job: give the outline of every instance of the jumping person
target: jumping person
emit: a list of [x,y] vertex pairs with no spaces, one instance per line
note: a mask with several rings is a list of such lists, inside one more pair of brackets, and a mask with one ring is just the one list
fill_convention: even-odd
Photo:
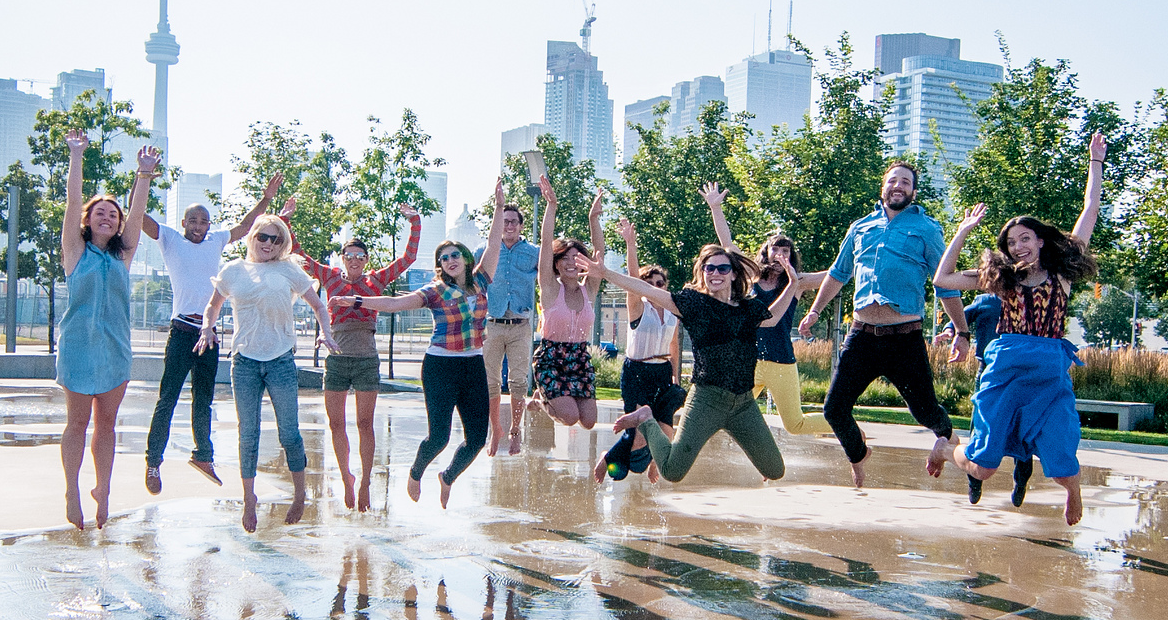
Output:
[[441,506],[446,509],[452,484],[473,461],[485,445],[489,423],[489,398],[486,374],[482,353],[488,304],[487,292],[498,258],[504,208],[500,200],[496,205],[485,252],[476,268],[472,252],[460,242],[445,240],[435,250],[435,278],[417,291],[391,297],[334,296],[329,301],[330,308],[364,308],[384,312],[393,312],[429,308],[433,314],[434,331],[422,364],[422,380],[428,420],[428,436],[420,443],[409,477],[407,492],[412,501],[418,501],[421,491],[421,480],[427,467],[448,444],[451,431],[453,411],[457,405],[464,432],[464,440],[445,471],[439,473]]
[[90,141],[82,130],[68,130],[65,140],[69,151],[66,210],[63,218],[61,247],[63,268],[69,293],[68,303],[61,321],[56,360],[56,379],[65,391],[67,418],[61,441],[61,456],[66,484],[66,519],[78,529],[85,529],[78,481],[90,418],[95,422],[91,449],[96,471],[96,484],[90,494],[97,503],[96,524],[100,530],[108,519],[109,494],[116,440],[115,420],[130,377],[131,358],[129,306],[129,267],[138,245],[152,180],[162,156],[155,147],[142,147],[137,154],[138,168],[131,193],[129,213],[124,213],[113,195],[96,195],[83,204],[83,158]]
[[[595,398],[595,373],[588,350],[594,319],[592,301],[599,292],[602,277],[594,271],[584,275],[583,282],[575,257],[590,255],[583,243],[575,239],[555,237],[555,221],[558,201],[548,177],[540,177],[540,188],[547,203],[542,224],[538,274],[543,309],[541,342],[535,354],[534,372],[543,402],[537,402],[536,407],[546,407],[546,414],[567,426],[579,423],[584,429],[591,429],[597,420],[597,406]],[[603,253],[604,242],[599,220],[602,213],[603,189],[599,189],[588,216],[593,245],[598,253]]]
[[[676,383],[680,368],[678,319],[673,313],[631,293],[627,298],[628,320],[626,359],[622,367],[620,386],[625,414],[630,413],[645,404],[650,405],[654,418],[668,437],[673,438],[673,415],[684,403],[685,392]],[[599,459],[593,470],[594,480],[602,483],[606,474],[619,481],[625,478],[630,471],[636,473],[646,472],[650,482],[656,483],[659,474],[643,435],[632,428],[625,430],[614,446]],[[668,274],[660,265],[641,266],[638,259],[635,226],[623,217],[618,224],[618,232],[625,241],[628,273],[661,290],[668,290]]]
[[210,231],[210,213],[201,203],[188,206],[181,222],[183,233],[158,223],[149,215],[144,216],[142,228],[146,235],[157,241],[170,279],[173,294],[171,324],[164,357],[164,371],[159,387],[159,395],[151,421],[147,443],[145,485],[153,496],[163,491],[160,469],[169,438],[174,410],[187,375],[191,375],[191,425],[195,448],[188,463],[216,484],[223,485],[214,470],[213,445],[211,439],[211,410],[219,361],[218,345],[197,356],[193,351],[202,323],[202,313],[214,290],[211,280],[219,271],[223,249],[246,234],[257,216],[265,211],[283,183],[283,175],[277,172],[269,181],[260,200],[237,225],[228,230]]
[[[862,488],[865,478],[864,465],[872,452],[852,414],[853,405],[869,384],[881,375],[888,379],[904,398],[913,417],[940,438],[952,437],[952,424],[946,411],[937,402],[922,327],[925,280],[933,275],[945,246],[940,225],[914,202],[917,186],[917,172],[910,164],[895,161],[886,168],[880,200],[872,213],[852,223],[841,245],[838,257],[825,278],[809,312],[800,323],[799,331],[807,338],[820,313],[854,275],[856,279],[851,330],[846,338],[825,399],[824,413],[851,464],[853,483]],[[968,352],[969,340],[959,292],[935,287],[935,293],[959,333],[951,348],[950,362],[961,362]],[[939,477],[945,461],[930,453],[925,471]]]
[[218,339],[214,326],[225,301],[231,299],[236,329],[232,341],[232,384],[239,424],[239,455],[244,507],[242,525],[249,534],[257,528],[255,481],[258,461],[262,396],[266,388],[274,411],[280,443],[283,448],[294,486],[293,500],[286,514],[285,524],[298,523],[304,512],[306,455],[298,423],[298,381],[294,355],[296,335],[293,307],[297,297],[303,298],[312,309],[321,327],[321,341],[331,351],[337,351],[325,306],[314,291],[311,278],[304,272],[297,257],[292,256],[289,230],[282,220],[273,214],[258,217],[245,238],[247,258],[230,261],[212,281],[216,289],[205,309],[200,337],[194,348],[196,353],[202,354],[216,344]]
[[[753,286],[753,295],[768,305],[780,299],[774,311],[780,318],[778,323],[771,327],[760,328],[758,332],[758,363],[756,367],[753,393],[757,399],[764,389],[769,390],[785,428],[790,434],[807,434],[830,433],[832,429],[822,413],[803,414],[798,371],[790,334],[796,311],[798,299],[804,292],[818,288],[827,272],[799,273],[800,259],[790,238],[777,234],[769,237],[758,251],[757,260],[762,273]],[[728,191],[718,192],[717,183],[703,188],[702,194],[710,208],[720,245],[742,252],[733,241],[721,205]],[[796,286],[788,290],[791,283],[780,261],[780,257],[792,266],[797,273]]]
[[[370,488],[375,448],[373,423],[377,396],[380,390],[380,363],[375,340],[377,312],[367,308],[335,307],[330,313],[330,322],[340,351],[326,357],[324,382],[325,406],[334,450],[342,477],[345,507],[363,512],[370,508]],[[365,242],[354,238],[346,242],[342,249],[343,269],[322,265],[300,249],[293,233],[291,250],[303,258],[305,271],[320,283],[327,296],[350,295],[378,296],[415,262],[420,239],[421,217],[411,206],[401,204],[398,211],[410,221],[410,235],[404,254],[384,268],[365,272],[369,262],[369,254]],[[355,477],[349,469],[350,446],[346,426],[346,398],[350,386],[355,390],[356,415],[362,476],[358,492],[354,492]],[[297,207],[293,197],[286,204],[280,216],[287,223]]]
[[1072,284],[1097,273],[1097,263],[1087,248],[1099,216],[1103,165],[1108,145],[1101,134],[1094,134],[1089,146],[1089,169],[1083,209],[1070,235],[1029,215],[1012,218],[1000,229],[996,251],[985,251],[977,270],[957,272],[957,260],[969,233],[980,223],[987,209],[982,203],[967,212],[945,253],[934,279],[939,285],[959,289],[979,288],[997,294],[1003,304],[998,330],[999,338],[986,349],[987,366],[975,395],[970,444],[960,451],[955,444],[939,439],[933,453],[951,461],[968,474],[983,481],[994,475],[1004,454],[1023,461],[1036,454],[1041,460],[1044,474],[1066,489],[1065,520],[1073,526],[1082,518],[1079,463],[1076,454],[1080,438],[1080,423],[1068,368],[1073,364],[1082,364],[1075,355],[1076,348],[1064,339],[1068,302]]

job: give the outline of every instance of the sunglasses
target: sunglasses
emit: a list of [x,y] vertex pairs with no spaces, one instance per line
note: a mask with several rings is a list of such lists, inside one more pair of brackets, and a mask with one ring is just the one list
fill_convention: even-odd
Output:
[[367,255],[363,252],[345,252],[342,256],[346,259],[365,259]]
[[703,265],[703,271],[708,274],[714,273],[723,274],[728,274],[733,270],[732,265],[728,263],[720,264],[708,264]]
[[266,242],[270,242],[276,245],[279,245],[283,243],[283,239],[278,235],[274,235],[263,233],[257,233],[256,238],[258,242],[262,243]]
[[461,258],[462,256],[461,252],[457,251],[447,254],[443,254],[439,256],[439,262],[444,263],[457,258]]

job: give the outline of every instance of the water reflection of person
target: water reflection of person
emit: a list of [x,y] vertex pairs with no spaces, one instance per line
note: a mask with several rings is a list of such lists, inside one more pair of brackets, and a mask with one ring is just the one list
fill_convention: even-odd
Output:
[[[674,413],[683,404],[684,392],[674,383],[680,369],[680,353],[678,339],[678,319],[673,313],[636,295],[629,295],[627,299],[628,321],[626,358],[623,364],[620,382],[624,413],[629,413],[648,403],[662,431],[672,439]],[[625,430],[614,446],[599,459],[593,470],[593,477],[599,484],[607,474],[618,480],[624,479],[630,471],[637,473],[647,472],[648,479],[655,484],[659,474],[643,435],[631,428]],[[641,266],[638,259],[636,231],[633,224],[623,217],[618,224],[618,232],[625,241],[628,273],[663,291],[669,289],[666,269],[657,265]]]
[[[588,347],[592,332],[594,317],[592,302],[599,292],[601,278],[587,273],[582,281],[574,258],[578,255],[588,256],[588,249],[576,239],[555,237],[555,220],[558,204],[554,190],[546,175],[540,180],[541,192],[547,203],[542,224],[538,271],[538,279],[543,309],[541,321],[541,342],[534,354],[533,370],[538,392],[528,406],[536,410],[543,409],[551,418],[568,426],[578,423],[585,429],[591,429],[597,420],[597,405],[595,397],[595,373]],[[604,244],[600,223],[604,195],[601,188],[594,199],[589,215],[592,243],[597,253],[602,253]]]
[[284,222],[274,215],[259,216],[245,238],[247,257],[229,262],[213,280],[215,291],[203,314],[203,327],[194,351],[200,354],[218,341],[214,326],[225,301],[231,299],[235,323],[232,345],[232,385],[239,423],[239,459],[244,497],[243,528],[251,534],[257,527],[255,483],[259,449],[261,400],[265,389],[270,397],[282,445],[294,485],[294,497],[284,519],[287,524],[299,523],[304,511],[306,455],[298,423],[298,381],[294,355],[296,337],[293,307],[296,297],[302,297],[312,309],[321,325],[321,341],[332,351],[337,350],[325,306],[313,289],[312,281],[301,267],[298,258],[291,255],[290,233]]
[[108,503],[116,439],[116,417],[130,377],[131,358],[128,269],[137,248],[151,183],[162,155],[154,147],[143,147],[137,154],[138,167],[131,193],[129,213],[124,213],[112,195],[96,195],[83,205],[83,158],[90,141],[82,130],[69,130],[65,138],[69,153],[66,208],[62,225],[62,263],[70,298],[61,321],[56,361],[57,381],[65,391],[67,418],[61,441],[61,455],[66,484],[66,519],[78,529],[84,528],[78,477],[85,450],[86,433],[91,417],[95,423],[91,448],[96,472],[96,484],[90,494],[97,503],[96,524],[100,530],[108,519]]
[[434,331],[422,363],[422,380],[428,420],[428,436],[420,444],[411,470],[407,488],[408,496],[415,502],[420,498],[422,476],[426,468],[448,444],[451,431],[453,411],[457,405],[464,432],[464,439],[446,470],[439,473],[441,506],[446,509],[452,483],[471,464],[485,444],[489,425],[489,397],[482,351],[487,310],[487,287],[494,273],[499,253],[503,204],[497,203],[485,251],[476,268],[473,254],[464,244],[449,240],[441,242],[435,250],[435,278],[417,291],[395,296],[334,296],[328,302],[332,310],[348,307],[393,312],[429,308],[433,313]]
[[1014,217],[1005,224],[998,235],[997,251],[985,251],[977,270],[957,272],[957,261],[969,233],[980,223],[988,208],[982,203],[967,211],[939,265],[934,282],[953,289],[985,289],[998,295],[1002,303],[1002,315],[998,326],[999,338],[986,349],[987,366],[975,395],[970,444],[960,451],[954,443],[939,439],[933,450],[978,480],[986,480],[995,473],[1004,454],[1023,460],[1038,455],[1045,475],[1067,490],[1065,521],[1072,526],[1081,519],[1080,469],[1076,454],[1080,438],[1080,425],[1068,368],[1073,364],[1082,364],[1074,354],[1076,348],[1064,339],[1068,300],[1072,283],[1097,273],[1097,265],[1088,248],[1099,215],[1103,164],[1108,145],[1101,134],[1093,135],[1089,148],[1089,169],[1083,209],[1070,235],[1031,216]]
[[[370,508],[370,487],[375,449],[373,422],[377,397],[380,390],[380,363],[375,340],[377,313],[367,308],[338,308],[330,313],[330,321],[341,352],[326,357],[324,383],[325,405],[334,450],[342,477],[345,507],[363,512]],[[412,207],[402,204],[398,209],[410,223],[410,234],[405,253],[386,267],[366,272],[370,257],[366,244],[358,239],[349,239],[342,248],[343,269],[323,265],[301,250],[293,233],[292,240],[293,251],[303,258],[305,271],[319,282],[328,297],[340,295],[378,295],[392,284],[415,261],[421,233],[421,217]],[[346,425],[346,399],[350,386],[355,390],[356,415],[362,476],[356,494],[354,489],[355,479],[349,468],[350,447]],[[286,203],[280,215],[286,223],[296,210],[295,197]]]
[[344,558],[341,577],[338,583],[337,591],[330,614],[330,618],[340,618],[345,616],[345,605],[349,584],[355,573],[357,581],[357,592],[354,609],[354,618],[361,619],[369,618],[366,611],[370,606],[369,588],[370,584],[370,570],[367,551],[364,547],[360,547],[355,551],[348,551]]

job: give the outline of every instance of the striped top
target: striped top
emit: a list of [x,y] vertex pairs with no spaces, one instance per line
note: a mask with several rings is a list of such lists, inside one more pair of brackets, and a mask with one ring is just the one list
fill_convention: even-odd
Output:
[[[318,281],[328,297],[356,295],[365,296],[378,296],[415,261],[419,246],[421,227],[421,217],[417,215],[410,218],[410,235],[405,254],[383,269],[367,272],[354,282],[346,279],[344,269],[321,264],[303,252],[293,232],[292,235],[292,251],[305,258],[304,270],[312,277]],[[376,322],[377,312],[366,308],[338,307],[331,310],[330,324],[335,325],[348,321],[359,321],[372,323]],[[289,223],[288,218],[282,218],[285,223]]]

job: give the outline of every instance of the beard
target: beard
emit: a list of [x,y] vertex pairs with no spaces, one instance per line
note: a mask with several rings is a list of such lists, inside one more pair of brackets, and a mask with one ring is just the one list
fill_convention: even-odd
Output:
[[895,200],[890,197],[890,193],[882,196],[883,202],[885,206],[894,211],[901,211],[910,205],[911,205],[915,197],[915,192],[908,194],[904,194],[902,198]]

